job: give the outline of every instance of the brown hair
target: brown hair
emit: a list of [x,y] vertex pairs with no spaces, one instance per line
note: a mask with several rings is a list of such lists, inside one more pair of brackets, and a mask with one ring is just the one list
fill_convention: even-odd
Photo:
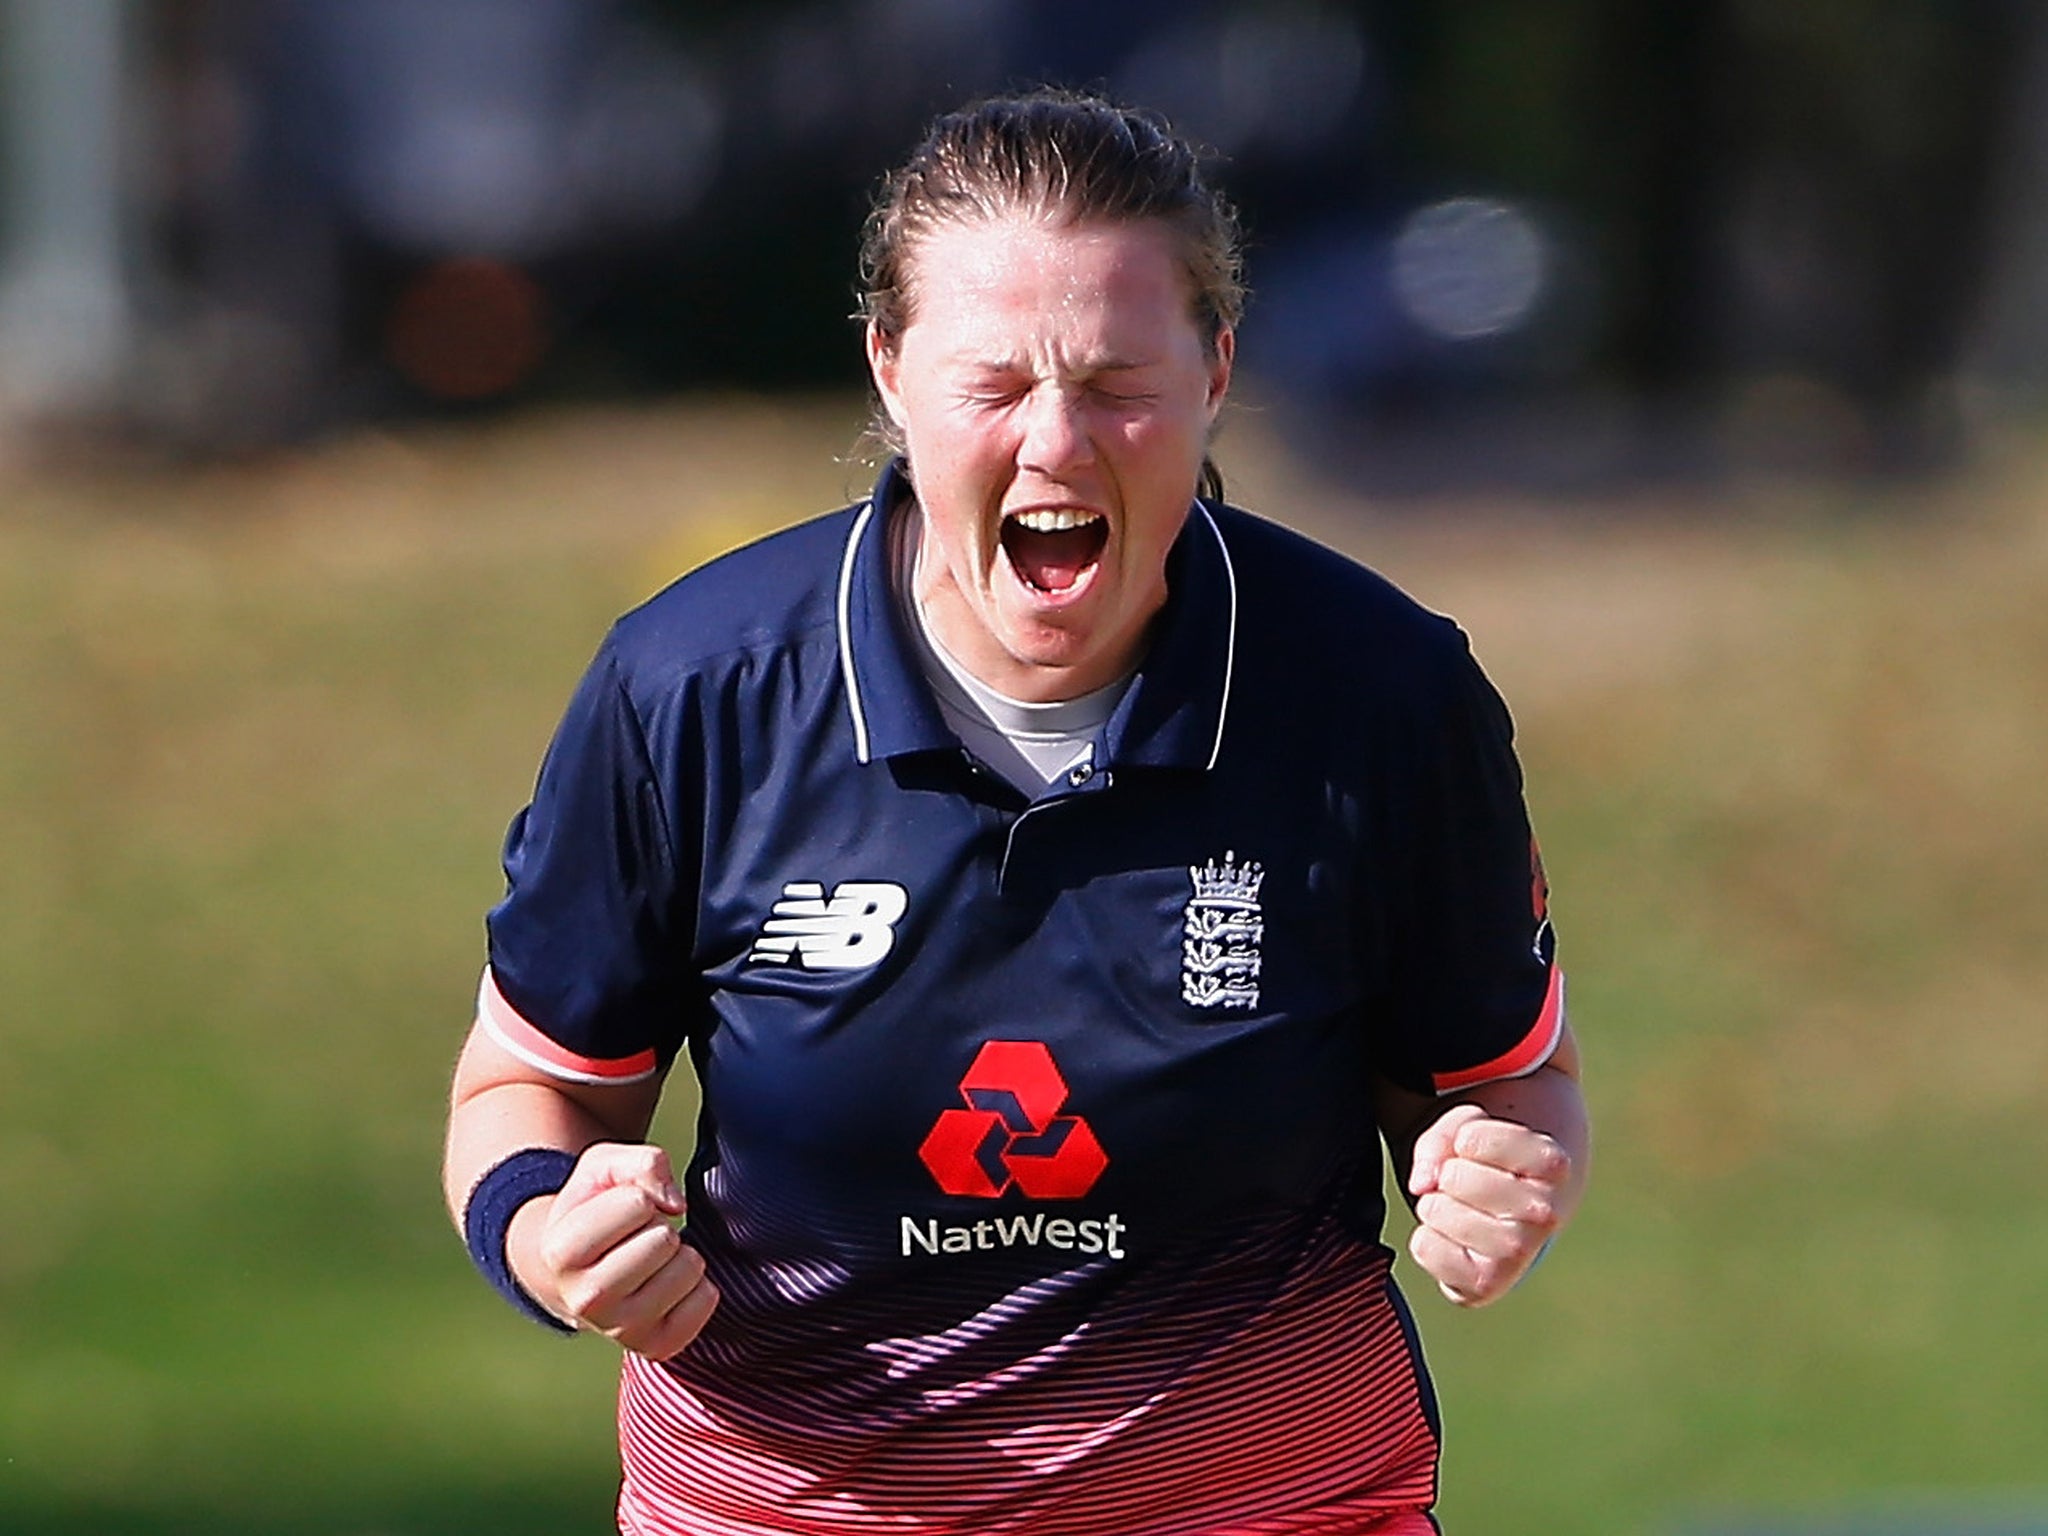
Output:
[[[1161,220],[1175,232],[1191,285],[1191,314],[1212,357],[1221,330],[1240,321],[1245,301],[1240,229],[1234,208],[1204,177],[1200,154],[1156,116],[1085,94],[1049,89],[989,99],[937,118],[908,161],[885,179],[865,226],[860,255],[861,300],[858,315],[892,348],[909,322],[915,301],[913,251],[919,239],[941,222],[987,219],[1024,211],[1069,224]],[[1221,498],[1221,479],[1212,462],[1204,459],[1202,492]],[[891,424],[878,412],[874,432],[893,448],[900,447]]]

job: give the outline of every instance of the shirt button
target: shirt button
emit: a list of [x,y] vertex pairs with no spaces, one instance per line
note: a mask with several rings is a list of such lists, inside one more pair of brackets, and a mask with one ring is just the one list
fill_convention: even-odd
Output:
[[1091,764],[1085,762],[1076,765],[1069,770],[1067,776],[1070,784],[1077,787],[1084,785],[1092,779],[1095,770]]

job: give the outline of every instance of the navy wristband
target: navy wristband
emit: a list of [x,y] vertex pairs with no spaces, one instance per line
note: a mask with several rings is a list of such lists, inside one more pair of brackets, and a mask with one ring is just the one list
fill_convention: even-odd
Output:
[[512,1154],[488,1170],[471,1191],[464,1213],[464,1235],[470,1255],[480,1272],[513,1306],[536,1321],[563,1333],[575,1333],[575,1328],[547,1311],[520,1285],[511,1272],[506,1251],[507,1232],[515,1212],[529,1200],[562,1189],[578,1159],[571,1154],[551,1148],[528,1148]]

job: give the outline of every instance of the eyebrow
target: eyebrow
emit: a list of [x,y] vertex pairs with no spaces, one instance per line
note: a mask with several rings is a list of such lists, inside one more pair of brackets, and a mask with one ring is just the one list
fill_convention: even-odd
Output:
[[[963,352],[944,360],[949,365],[967,370],[995,373],[1012,373],[1029,371],[1031,365],[1022,357],[990,358]],[[1100,358],[1083,359],[1077,371],[1084,376],[1106,373],[1135,371],[1158,365],[1156,360],[1139,360],[1111,353]]]

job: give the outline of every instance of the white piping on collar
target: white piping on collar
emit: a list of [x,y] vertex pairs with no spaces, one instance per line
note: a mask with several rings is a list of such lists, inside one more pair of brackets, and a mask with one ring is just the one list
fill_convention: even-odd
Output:
[[854,735],[856,760],[865,765],[870,761],[869,733],[853,659],[849,619],[853,569],[857,552],[864,532],[874,513],[874,502],[869,500],[852,523],[842,558],[837,599],[837,611],[839,654]]
[[1219,759],[1230,698],[1234,667],[1238,601],[1234,565],[1220,529],[1206,507],[1198,499],[1194,505],[1215,538],[1222,557],[1229,588],[1229,617],[1225,669],[1215,738],[1206,768],[1213,771]]

